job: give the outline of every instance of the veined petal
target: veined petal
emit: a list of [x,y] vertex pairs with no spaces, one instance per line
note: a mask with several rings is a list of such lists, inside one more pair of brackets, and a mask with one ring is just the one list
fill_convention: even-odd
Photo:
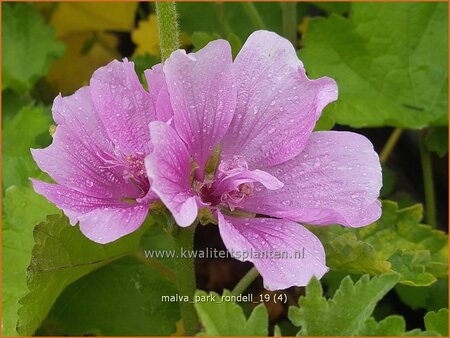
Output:
[[192,224],[197,216],[198,211],[196,197],[191,187],[190,176],[191,168],[190,157],[185,145],[174,130],[168,124],[159,121],[151,122],[149,126],[153,148],[153,152],[146,158],[145,163],[148,175],[152,182],[151,188],[171,212],[179,226],[188,226]]
[[335,81],[330,78],[325,77],[315,80],[309,80],[292,44],[287,40],[274,33],[266,31],[257,31],[250,35],[246,42],[233,63],[233,68],[236,79],[237,91],[237,104],[233,120],[222,143],[222,153],[224,158],[228,159],[235,155],[242,155],[252,168],[256,167],[264,169],[268,166],[279,164],[293,158],[302,151],[312,130],[324,107],[329,103],[337,99],[337,87]]
[[114,158],[114,151],[112,143],[105,131],[104,127],[97,114],[91,100],[89,89],[85,86],[69,97],[58,96],[55,100],[52,109],[54,119],[58,126],[53,136],[53,143],[45,149],[31,149],[33,157],[39,167],[46,172],[58,183],[90,196],[102,198],[139,198],[141,193],[131,182],[126,182],[123,177],[124,166],[118,166],[108,162]]
[[226,216],[218,213],[219,227],[220,233],[226,247],[234,257],[242,261],[250,261],[254,264],[258,271],[262,275],[265,287],[270,290],[276,290],[285,289],[292,286],[306,286],[313,275],[320,279],[328,270],[325,261],[325,250],[317,237],[301,225],[288,220],[261,218],[238,218]]
[[93,104],[89,89],[88,87],[82,87],[72,95],[64,97],[58,95],[54,100],[52,110],[53,119],[59,127],[70,128],[70,132],[74,138],[78,137],[79,139],[87,144],[94,144],[96,147],[107,150],[113,149],[113,145],[107,134],[106,130],[100,118],[97,113]]
[[148,212],[148,206],[140,205],[137,205],[125,208],[101,209],[96,209],[86,214],[79,216],[80,224],[80,229],[83,234],[90,239],[95,242],[103,244],[114,241],[138,229],[144,221]]
[[150,95],[142,86],[134,70],[134,64],[126,59],[121,62],[115,60],[106,66],[95,71],[90,82],[90,88],[94,105],[105,127],[109,137],[124,155],[135,153],[147,154],[149,151],[148,146],[149,136],[148,123],[156,119],[156,115],[154,111]]
[[233,84],[231,49],[229,43],[224,40],[217,40],[210,43],[198,52],[187,54],[182,50],[175,51],[166,61],[163,68],[166,78],[168,90],[174,113],[174,126],[182,140],[186,143],[188,150],[200,168],[195,172],[200,182],[203,178],[205,164],[226,131],[231,121],[236,103],[236,90]]
[[150,94],[157,120],[161,121],[166,122],[173,117],[173,112],[167,87],[164,73],[162,64],[158,64],[149,69],[144,71],[147,82],[149,89]]
[[276,217],[286,218],[305,223],[322,225],[337,224],[353,227],[364,226],[377,220],[381,215],[381,207],[378,198],[382,182],[381,168],[378,156],[369,140],[363,136],[355,133],[347,132],[328,131],[312,133],[307,145],[303,152],[292,160],[268,169],[269,172],[284,183],[284,187],[274,192],[268,190],[261,186],[255,189],[255,195],[247,199],[242,206],[244,210]]
[[36,180],[32,180],[33,187],[35,191],[45,197],[63,211],[73,225],[80,221],[80,228],[84,235],[90,239],[98,243],[107,243],[115,240],[134,231],[141,226],[144,221],[148,211],[149,205],[137,204],[132,205],[113,199],[105,199],[89,196],[72,189],[56,184],[52,184]]

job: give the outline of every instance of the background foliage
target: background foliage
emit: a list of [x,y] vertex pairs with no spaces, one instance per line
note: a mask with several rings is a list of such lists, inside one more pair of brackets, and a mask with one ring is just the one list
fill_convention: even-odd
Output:
[[[447,234],[448,70],[447,3],[308,3],[296,4],[296,47],[310,77],[331,76],[338,81],[340,99],[325,110],[316,129],[355,130],[368,136],[383,157],[383,214],[380,220],[364,228],[350,229],[337,226],[311,228],[325,245],[330,271],[321,281],[312,280],[307,287],[286,289],[287,305],[268,301],[264,305],[204,302],[195,304],[205,335],[448,335],[448,238]],[[143,249],[169,249],[173,247],[172,239],[163,229],[164,221],[159,218],[149,219],[139,231],[111,244],[101,245],[89,241],[51,204],[33,192],[28,177],[50,180],[32,161],[29,149],[46,147],[51,141],[52,119],[50,109],[53,98],[59,93],[68,95],[87,83],[94,70],[114,59],[132,58],[138,73],[159,62],[159,47],[155,11],[150,3],[2,3],[2,79],[2,184],[3,212],[2,335],[179,335],[183,333],[177,303],[161,303],[161,295],[175,294],[173,261],[143,258]],[[235,56],[250,33],[259,28],[287,34],[282,15],[286,10],[284,3],[183,3],[178,4],[182,46],[189,50],[198,50],[214,39],[227,38]],[[249,267],[233,260],[211,261],[197,261],[197,276],[199,295],[227,295]],[[436,192],[437,222],[431,220],[427,204],[425,219],[422,204],[426,201],[419,155],[420,141],[431,153]],[[195,248],[212,247],[223,248],[215,226],[204,226],[197,230]],[[385,152],[392,128],[403,133],[394,150]],[[256,280],[247,291],[255,295],[274,294],[263,290],[261,280]]]

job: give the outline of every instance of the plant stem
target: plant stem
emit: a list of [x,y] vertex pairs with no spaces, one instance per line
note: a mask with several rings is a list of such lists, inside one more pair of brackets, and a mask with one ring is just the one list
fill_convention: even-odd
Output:
[[[185,228],[179,228],[177,233],[174,234],[175,248],[178,257],[175,261],[175,269],[178,292],[180,296],[188,296],[192,301],[196,289],[195,272],[194,257],[182,257],[182,251],[192,251],[195,228],[195,225]],[[179,36],[177,19],[176,6],[174,2],[156,2],[156,11],[158,23],[160,50],[161,48],[161,60],[164,62],[179,46]],[[181,302],[180,307],[181,317],[183,322],[185,336],[191,336],[198,332],[198,318],[193,303],[189,302]]]
[[297,47],[297,2],[281,2],[282,9],[282,13],[283,33],[284,37],[288,39],[292,43],[295,48]]
[[433,175],[432,165],[431,160],[431,154],[426,147],[425,142],[426,132],[422,131],[419,137],[419,145],[423,176],[425,195],[425,203],[426,217],[427,223],[433,227],[436,227],[437,223],[436,214],[435,197],[435,193]]
[[380,154],[380,161],[381,163],[385,163],[389,157],[398,141],[404,129],[400,128],[395,128],[389,137],[387,141]]
[[266,26],[256,7],[253,2],[241,2],[241,4],[244,10],[252,23],[256,29],[266,29]]
[[178,28],[176,7],[175,2],[155,2],[157,18],[159,35],[159,41],[161,53],[161,60],[164,61],[170,56],[172,52],[179,48],[179,35]]
[[251,283],[259,276],[259,273],[255,267],[252,267],[244,276],[238,283],[234,288],[232,291],[232,295],[238,296],[239,295],[246,290]]
[[[193,249],[193,242],[195,229],[195,225],[193,225],[184,229],[180,227],[178,232],[174,236],[175,248],[178,258],[175,262],[176,281],[177,281],[178,292],[180,296],[188,296],[192,302],[196,287],[194,257],[184,257],[183,259],[181,252],[192,251]],[[181,302],[180,305],[181,317],[183,321],[184,329],[184,335],[191,336],[198,332],[198,318],[193,303],[189,302]]]

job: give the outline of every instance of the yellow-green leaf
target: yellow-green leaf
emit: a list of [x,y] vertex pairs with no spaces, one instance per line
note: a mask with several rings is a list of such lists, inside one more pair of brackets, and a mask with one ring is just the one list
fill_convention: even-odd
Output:
[[122,31],[127,32],[131,31],[134,25],[135,14],[138,2],[62,2],[52,15],[51,22],[55,27],[57,32],[58,37],[66,36],[74,33],[96,31],[96,32],[109,31]]

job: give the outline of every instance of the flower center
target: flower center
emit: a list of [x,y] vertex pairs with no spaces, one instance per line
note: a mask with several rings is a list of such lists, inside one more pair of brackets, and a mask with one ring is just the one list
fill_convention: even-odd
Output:
[[268,173],[260,170],[250,170],[246,161],[240,156],[234,156],[231,160],[221,161],[213,179],[200,184],[199,194],[203,202],[213,207],[226,207],[232,211],[242,205],[247,198],[253,196],[255,184],[262,184],[270,189],[279,189],[284,185],[274,177]]
[[144,185],[148,183],[148,179],[145,168],[144,159],[144,155],[137,153],[131,153],[125,157],[126,165],[123,172],[123,176],[125,180],[133,180],[140,183]]
[[104,169],[105,168],[111,169],[116,168],[119,172],[122,171],[122,177],[126,182],[130,182],[137,187],[140,192],[140,197],[142,197],[147,193],[150,188],[150,184],[145,168],[145,155],[142,153],[133,153],[126,155],[124,154],[116,147],[113,155],[105,153],[101,156],[97,154],[105,163]]

